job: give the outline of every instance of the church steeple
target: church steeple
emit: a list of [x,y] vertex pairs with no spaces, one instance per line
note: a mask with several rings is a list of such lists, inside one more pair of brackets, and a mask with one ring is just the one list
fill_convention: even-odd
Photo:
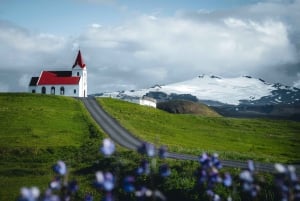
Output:
[[81,67],[82,69],[85,68],[86,65],[85,64],[81,55],[81,53],[79,49],[77,57],[74,64],[72,68],[76,67],[77,65]]

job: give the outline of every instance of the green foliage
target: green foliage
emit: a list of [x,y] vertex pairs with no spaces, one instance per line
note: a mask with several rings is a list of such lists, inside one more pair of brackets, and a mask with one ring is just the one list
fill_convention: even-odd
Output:
[[152,108],[114,99],[106,98],[107,99],[97,99],[108,112],[130,131],[140,138],[156,144],[163,144],[168,146],[169,150],[185,153],[199,154],[205,151],[210,153],[215,152],[219,153],[221,158],[245,160],[250,159],[258,161],[271,162],[300,163],[300,155],[298,147],[300,146],[300,125],[298,122],[278,120],[260,119],[242,119],[218,117],[203,117],[195,115],[179,115],[171,114]]
[[[51,167],[59,160],[65,161],[69,169],[69,180],[75,179],[79,182],[80,189],[75,199],[81,201],[87,191],[95,195],[94,200],[100,200],[102,195],[93,188],[92,183],[95,178],[95,172],[99,170],[106,171],[111,171],[117,175],[117,181],[120,186],[125,175],[133,175],[137,166],[143,157],[133,151],[129,151],[117,146],[117,152],[110,158],[102,157],[98,150],[104,135],[89,115],[80,101],[73,98],[32,94],[0,94],[0,200],[16,200],[21,186],[38,186],[43,193],[54,176]],[[200,154],[203,150],[212,152],[217,150],[223,156],[230,158],[234,157],[249,158],[256,154],[256,159],[268,156],[266,160],[297,161],[299,157],[296,148],[299,144],[298,136],[299,127],[297,123],[285,121],[257,120],[217,118],[207,118],[190,115],[173,115],[150,108],[110,99],[102,99],[103,105],[119,120],[128,128],[141,138],[160,144],[166,144],[173,150],[179,150],[179,152]],[[196,185],[195,171],[198,166],[197,162],[189,161],[179,161],[167,159],[172,173],[169,178],[163,179],[154,174],[152,178],[148,176],[140,177],[137,182],[144,183],[154,186],[163,192],[169,200],[199,200],[205,197],[205,193]],[[263,174],[264,179],[261,200],[274,200],[274,194],[270,192],[272,179]],[[229,191],[221,186],[217,188],[217,192],[225,197],[233,192],[233,200],[242,200],[240,192]],[[135,200],[132,194],[125,194],[119,187],[115,192],[120,200]],[[269,153],[264,149],[256,151],[264,143],[274,149],[274,157],[269,157]],[[247,146],[252,144],[253,154],[247,153],[247,148],[242,148],[238,146]],[[278,149],[279,144],[283,146],[282,150],[291,150],[282,156]],[[264,138],[264,132],[271,134],[271,142]],[[237,169],[228,169],[232,174],[237,175]],[[157,160],[157,164],[163,163],[161,160]],[[237,182],[236,190],[240,189]],[[157,167],[152,170],[157,172]],[[293,147],[288,149],[289,144]],[[236,139],[237,135],[241,139]],[[238,180],[238,175],[234,180]]]
[[[53,174],[51,168],[58,160],[64,160],[70,169],[70,175],[76,175],[76,178],[83,184],[79,194],[83,195],[86,191],[95,192],[90,184],[91,180],[87,181],[85,174],[73,174],[81,169],[92,164],[99,158],[98,149],[104,135],[99,129],[89,115],[80,101],[73,98],[32,94],[0,94],[0,194],[1,200],[13,200],[19,195],[19,189],[23,186],[30,186],[37,185],[42,190],[46,190],[48,183],[52,180]],[[94,172],[89,172],[89,177],[94,176]]]

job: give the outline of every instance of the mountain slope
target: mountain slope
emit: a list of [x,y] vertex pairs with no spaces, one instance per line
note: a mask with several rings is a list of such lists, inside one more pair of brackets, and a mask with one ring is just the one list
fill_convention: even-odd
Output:
[[300,89],[282,85],[278,83],[274,84],[268,83],[261,79],[258,79],[247,76],[232,78],[223,78],[215,76],[202,75],[190,80],[162,86],[158,85],[147,89],[135,90],[101,94],[101,96],[106,96],[115,97],[123,99],[130,98],[139,98],[149,93],[160,93],[161,98],[157,100],[163,100],[173,99],[169,96],[180,95],[188,95],[195,96],[199,101],[213,106],[226,105],[237,105],[241,104],[254,105],[292,104],[300,104]]

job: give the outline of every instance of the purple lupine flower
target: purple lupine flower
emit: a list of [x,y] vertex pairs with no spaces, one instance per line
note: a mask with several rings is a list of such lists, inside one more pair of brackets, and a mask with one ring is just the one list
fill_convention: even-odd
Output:
[[87,193],[84,198],[84,201],[93,201],[93,196],[89,193]]
[[242,172],[241,171],[240,175],[239,175],[241,180],[246,182],[250,183],[254,181],[253,177],[250,171],[246,170]]
[[213,199],[213,201],[221,201],[221,197],[217,194],[214,194]]
[[102,200],[105,201],[113,201],[114,200],[113,196],[111,192],[107,192],[104,196]]
[[123,181],[123,187],[124,191],[130,193],[130,192],[134,192],[135,190],[134,184],[135,180],[136,179],[132,176],[126,176]]
[[140,189],[135,192],[135,196],[139,199],[147,197],[151,197],[152,195],[152,191],[149,189],[143,186],[144,187],[140,187]]
[[207,180],[207,172],[205,170],[201,169],[199,172],[199,178],[198,181],[200,185],[201,183],[201,185],[205,183]]
[[212,167],[209,174],[209,181],[214,184],[214,183],[218,183],[222,182],[222,178],[219,176],[219,172],[217,168],[213,167]]
[[40,190],[36,187],[26,188],[28,187],[22,187],[20,191],[21,196],[20,199],[22,201],[37,201],[40,195]]
[[232,186],[232,178],[230,174],[229,173],[225,173],[223,181],[224,186],[228,187]]
[[217,169],[221,169],[222,167],[221,161],[220,163],[218,156],[219,157],[217,153],[214,153],[212,157],[211,156],[211,160],[213,164]]
[[62,185],[61,178],[60,177],[56,177],[49,183],[49,187],[54,190],[57,190],[61,189]]
[[141,146],[138,148],[138,152],[141,154],[145,154],[149,157],[151,157],[155,156],[155,146],[152,144],[145,142],[143,142]]
[[59,160],[53,167],[54,172],[60,175],[65,175],[67,172],[67,167],[65,163],[63,161]]
[[145,187],[141,187],[140,189],[135,192],[135,196],[136,196],[138,200],[143,200],[148,197],[148,198],[151,197],[158,198],[160,200],[165,201],[166,199],[166,197],[158,190],[153,190],[153,191]]
[[252,160],[248,160],[248,169],[250,172],[254,172],[255,170],[255,166],[253,161]]
[[206,153],[205,152],[199,157],[199,161],[202,167],[204,168],[208,168],[212,166],[212,164],[210,156]]
[[159,167],[159,172],[162,177],[167,177],[171,175],[171,171],[168,165],[166,164],[164,164]]
[[166,158],[167,154],[167,150],[166,146],[161,146],[158,151],[158,154],[161,159],[162,159]]
[[289,178],[291,182],[299,182],[298,178],[296,174],[296,168],[294,166],[290,165],[288,167]]
[[255,197],[257,196],[260,190],[260,187],[256,184],[254,182],[253,172],[252,172],[248,170],[243,170],[245,171],[241,172],[239,176],[242,183],[243,191],[250,195],[250,196]]
[[52,194],[52,190],[51,189],[47,189],[45,192],[45,194],[42,200],[43,201],[60,201],[60,199],[58,195],[56,195]]
[[108,172],[104,173],[100,171],[96,172],[96,177],[95,186],[98,188],[100,188],[106,191],[110,191],[113,190],[114,186],[114,175],[113,177],[112,173]]
[[113,154],[115,150],[115,145],[113,141],[108,138],[107,138],[103,140],[103,144],[101,148],[100,147],[100,151],[106,156],[109,156]]
[[136,173],[139,175],[143,174],[147,175],[150,174],[150,165],[148,161],[144,159],[144,161],[143,159],[139,167],[137,168]]
[[277,163],[274,165],[276,172],[277,170],[277,173],[281,174],[285,174],[286,172],[286,167],[284,165]]
[[74,181],[69,182],[68,186],[68,190],[72,193],[76,193],[79,189],[79,188],[78,184],[76,180],[72,180]]
[[289,166],[285,167],[284,165],[280,164],[275,164],[275,166],[274,166],[276,171],[275,178],[275,182],[276,186],[280,193],[281,199],[282,200],[289,200],[290,197],[294,197],[293,201],[294,200],[300,200],[300,185],[298,176],[296,174],[296,170],[294,166]]

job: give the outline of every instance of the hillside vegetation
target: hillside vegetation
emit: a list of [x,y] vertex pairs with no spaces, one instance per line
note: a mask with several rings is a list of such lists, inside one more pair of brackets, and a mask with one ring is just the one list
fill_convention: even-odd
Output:
[[[88,115],[84,107],[80,101],[73,98],[32,94],[0,94],[0,195],[0,200],[14,200],[18,196],[20,187],[36,185],[40,187],[44,190],[53,176],[51,168],[58,160],[64,160],[71,168],[71,172],[75,172],[91,164],[97,158],[99,144],[101,144],[102,134]],[[82,173],[78,178],[84,183],[89,183]],[[85,187],[90,189],[89,184]],[[88,173],[93,175],[93,172]]]
[[209,117],[218,117],[222,116],[220,115],[212,109],[207,106],[207,105],[200,103],[190,101],[182,100],[170,100],[172,101],[160,102],[157,104],[157,108],[168,112],[170,113],[181,114],[194,114]]
[[[55,177],[51,167],[59,160],[63,160],[68,166],[68,180],[77,179],[79,186],[79,192],[73,196],[72,200],[83,200],[85,193],[90,193],[94,196],[94,200],[101,200],[104,194],[94,189],[95,172],[99,170],[112,172],[117,175],[118,188],[114,192],[118,200],[129,201],[135,200],[133,195],[122,191],[122,179],[127,175],[132,175],[144,157],[133,151],[128,151],[118,147],[116,152],[110,159],[99,154],[99,148],[105,135],[95,124],[80,101],[73,98],[33,94],[0,94],[0,200],[16,200],[21,187],[38,186],[43,194],[49,183]],[[167,144],[171,149],[187,153],[194,153],[198,155],[204,150],[212,151],[216,150],[221,153],[221,157],[250,157],[256,159],[266,156],[266,160],[287,161],[296,162],[300,160],[297,148],[299,144],[299,125],[294,122],[259,120],[244,120],[221,118],[210,118],[191,115],[174,115],[154,109],[112,99],[102,99],[98,100],[127,127],[140,137],[159,144]],[[160,158],[156,164],[167,162],[172,172],[169,178],[160,178],[157,173],[159,167],[153,166],[154,173],[137,179],[138,184],[151,184],[164,193],[169,200],[184,200],[188,201],[203,200],[208,200],[205,189],[200,190],[196,183],[195,170],[200,166],[194,161],[184,161],[167,159],[162,162]],[[266,182],[262,187],[263,191],[258,200],[274,200],[272,181],[266,174]],[[219,186],[216,192],[225,197],[232,193]],[[254,154],[248,153],[245,148],[241,148],[241,144],[247,146],[252,143]],[[232,200],[242,200],[242,194],[235,192]],[[265,132],[269,133],[270,141],[258,136]],[[224,169],[236,175],[237,169]],[[238,135],[243,137],[234,142],[233,138]],[[270,154],[269,146],[273,146],[274,154]],[[285,150],[285,154],[281,154],[280,150]],[[241,150],[241,154],[237,154],[237,150]],[[241,185],[236,181],[237,188]],[[266,149],[261,141],[266,144]],[[265,148],[257,151],[261,147]]]
[[221,158],[234,159],[253,159],[258,161],[271,162],[300,163],[300,155],[299,151],[300,143],[300,126],[299,122],[275,120],[263,119],[241,119],[218,117],[204,117],[196,115],[181,115],[168,113],[155,109],[114,99],[97,99],[106,110],[139,138],[158,144],[163,144],[168,146],[170,150],[186,153],[198,154],[204,151],[213,152],[218,152]]

